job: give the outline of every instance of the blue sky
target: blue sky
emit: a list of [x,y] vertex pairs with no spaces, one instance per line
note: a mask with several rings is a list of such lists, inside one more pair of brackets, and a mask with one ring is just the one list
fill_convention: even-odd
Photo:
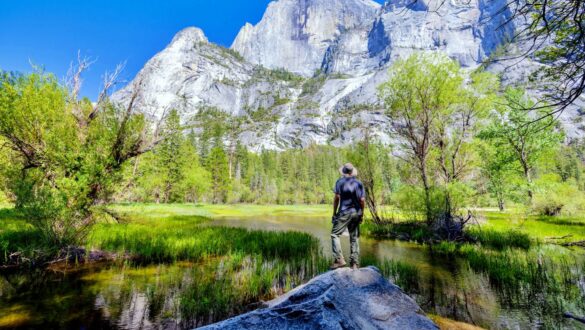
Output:
[[31,72],[30,62],[44,67],[46,71],[53,72],[60,79],[65,76],[70,63],[76,58],[78,50],[84,55],[98,60],[86,74],[82,94],[94,99],[99,91],[102,74],[108,70],[113,70],[118,63],[127,62],[122,78],[130,80],[149,59],[168,44],[176,32],[187,26],[197,26],[203,29],[210,41],[229,47],[244,22],[256,23],[260,20],[270,0],[159,0],[103,0],[99,1],[87,0],[0,0],[0,69],[14,71]]

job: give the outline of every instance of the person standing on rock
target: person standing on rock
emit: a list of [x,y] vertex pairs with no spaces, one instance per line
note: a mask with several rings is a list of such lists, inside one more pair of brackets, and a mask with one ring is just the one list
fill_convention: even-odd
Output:
[[334,191],[335,195],[334,200],[334,210],[332,220],[333,226],[331,234],[334,262],[330,269],[336,269],[347,265],[343,256],[339,237],[347,228],[350,235],[350,266],[354,269],[359,268],[359,226],[363,220],[363,214],[365,206],[365,193],[363,183],[356,179],[357,174],[357,170],[351,163],[347,163],[339,169],[342,177],[336,181]]

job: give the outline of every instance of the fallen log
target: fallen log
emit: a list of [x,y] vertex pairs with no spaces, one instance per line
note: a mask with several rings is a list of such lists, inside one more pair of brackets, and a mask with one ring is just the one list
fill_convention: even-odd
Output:
[[574,236],[572,234],[568,234],[568,235],[557,237],[547,237],[544,239],[555,240],[560,240],[570,238]]
[[566,312],[564,314],[565,319],[566,318],[567,318],[575,320],[584,324],[585,324],[585,318],[576,316],[570,313]]
[[580,247],[584,247],[585,249],[585,240],[581,240],[583,241],[568,242],[559,244],[562,246],[569,247],[577,246]]

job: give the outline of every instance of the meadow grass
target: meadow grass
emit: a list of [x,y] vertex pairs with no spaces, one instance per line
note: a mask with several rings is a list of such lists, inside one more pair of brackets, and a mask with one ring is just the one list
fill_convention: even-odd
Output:
[[500,232],[517,231],[529,235],[532,239],[544,242],[549,241],[552,239],[564,237],[562,240],[555,240],[556,244],[568,241],[576,241],[585,240],[585,216],[581,215],[554,217],[547,217],[531,215],[527,216],[516,213],[491,211],[486,211],[481,214],[486,218],[486,222],[481,224],[482,229],[489,229]]
[[218,217],[243,217],[266,216],[292,216],[315,217],[326,217],[331,215],[331,207],[326,205],[267,205],[245,204],[224,204],[220,205],[212,204],[117,204],[112,206],[114,210],[131,215],[133,214],[151,217],[158,217],[184,215],[201,216],[217,218]]
[[526,250],[530,248],[534,243],[529,234],[516,229],[505,231],[500,231],[491,229],[487,229],[476,226],[472,226],[466,230],[466,233],[471,240],[479,243],[484,247],[498,250],[502,250],[506,248],[518,248]]
[[286,259],[303,258],[319,252],[319,241],[309,234],[297,232],[283,232],[253,231],[241,228],[202,226],[209,218],[198,216],[171,216],[163,218],[142,217],[138,218],[131,217],[126,223],[118,224],[100,224],[95,226],[89,236],[87,244],[88,249],[93,249],[132,254],[147,262],[159,262],[183,260],[197,261],[212,256],[220,256],[232,253],[258,254],[268,258],[279,258]]

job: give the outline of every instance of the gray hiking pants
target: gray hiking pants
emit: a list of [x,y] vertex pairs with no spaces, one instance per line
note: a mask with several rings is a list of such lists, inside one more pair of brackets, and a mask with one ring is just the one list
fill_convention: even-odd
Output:
[[333,255],[335,260],[339,260],[344,259],[343,256],[339,237],[347,227],[350,235],[350,263],[359,264],[359,215],[354,212],[350,213],[337,215],[333,219],[333,226],[331,234]]

